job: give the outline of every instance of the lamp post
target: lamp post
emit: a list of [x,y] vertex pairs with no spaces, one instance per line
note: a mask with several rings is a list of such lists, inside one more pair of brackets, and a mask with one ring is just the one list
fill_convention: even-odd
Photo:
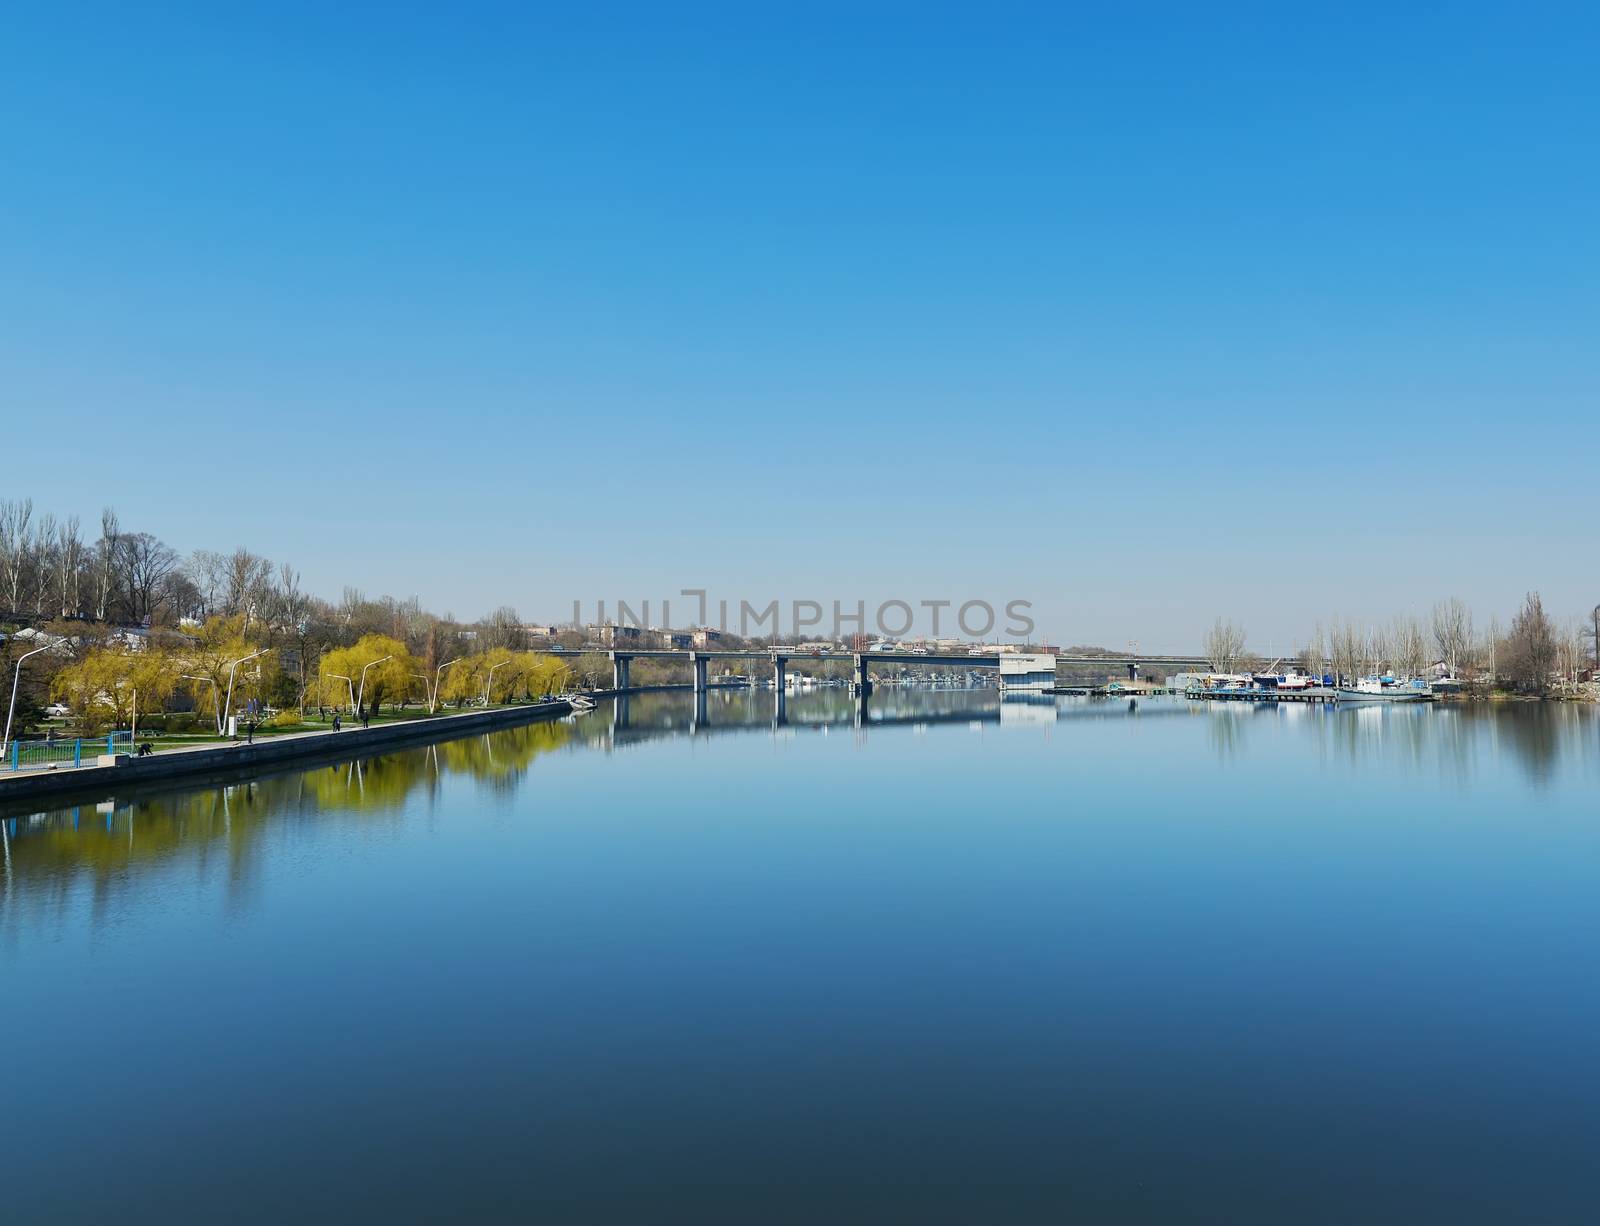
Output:
[[365,677],[368,670],[393,658],[391,654],[371,662],[363,667],[360,676],[360,686],[357,698],[357,707],[356,714],[360,715],[364,698]]
[[218,728],[219,735],[225,731],[227,719],[231,710],[231,697],[236,670],[239,665],[255,659],[267,653],[272,649],[266,648],[254,652],[231,663],[229,673],[227,696],[222,710],[221,721]]
[[440,664],[436,670],[430,707],[430,714],[435,713],[443,670],[460,661],[460,656]]
[[21,664],[30,657],[51,649],[58,645],[58,640],[22,654],[17,658],[4,736],[0,738],[0,755],[9,748],[12,723],[20,679]]
[[352,710],[354,714],[355,697],[354,682],[352,678],[342,674],[326,673],[325,676],[346,680],[349,693],[349,700]]
[[491,666],[488,672],[486,679],[484,705],[487,707],[490,701],[490,697],[492,690],[492,680],[494,672],[498,669],[512,662],[508,659]]

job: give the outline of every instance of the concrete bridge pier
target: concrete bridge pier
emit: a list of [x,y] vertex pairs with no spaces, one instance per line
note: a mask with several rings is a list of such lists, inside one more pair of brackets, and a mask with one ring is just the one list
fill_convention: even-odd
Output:
[[773,663],[774,669],[774,685],[776,690],[780,695],[784,692],[786,684],[786,673],[787,659],[783,657],[774,657]]
[[692,667],[693,690],[697,694],[703,695],[708,687],[708,658],[698,653],[692,653],[690,658]]
[[870,692],[871,686],[869,678],[867,661],[863,656],[857,655],[854,660],[854,684],[857,694],[864,695]]
[[612,653],[614,689],[625,690],[630,688],[630,658],[626,656]]

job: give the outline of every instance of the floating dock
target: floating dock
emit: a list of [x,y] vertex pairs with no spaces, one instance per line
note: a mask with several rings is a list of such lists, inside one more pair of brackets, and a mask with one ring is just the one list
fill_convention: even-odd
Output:
[[1187,697],[1199,700],[1220,700],[1260,702],[1332,703],[1339,700],[1337,691],[1332,687],[1317,686],[1298,690],[1286,690],[1246,687],[1231,687],[1205,690],[1197,689],[1185,691]]

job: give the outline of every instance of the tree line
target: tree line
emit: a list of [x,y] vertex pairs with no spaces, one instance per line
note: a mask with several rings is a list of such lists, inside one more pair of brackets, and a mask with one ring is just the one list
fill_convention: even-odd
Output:
[[[1505,686],[1522,693],[1545,695],[1557,686],[1575,684],[1590,666],[1600,668],[1600,608],[1592,620],[1577,616],[1560,624],[1545,611],[1539,592],[1529,592],[1508,628],[1492,617],[1485,626],[1477,627],[1471,608],[1458,597],[1435,603],[1427,620],[1407,613],[1379,623],[1336,618],[1317,623],[1307,646],[1287,657],[1311,674],[1328,673],[1345,682],[1366,674],[1388,670],[1401,677],[1423,677],[1435,668],[1463,682],[1489,688]],[[1206,635],[1204,653],[1214,671],[1231,673],[1272,664],[1246,648],[1245,631],[1229,619],[1218,618]]]
[[571,675],[564,662],[533,650],[515,609],[505,605],[474,623],[424,610],[416,598],[370,597],[348,586],[336,601],[307,592],[295,567],[239,548],[229,553],[198,550],[183,556],[153,534],[126,528],[113,507],[102,510],[97,536],[84,533],[79,517],[37,513],[31,499],[0,500],[0,629],[11,630],[0,656],[9,675],[14,659],[44,642],[54,644],[24,668],[18,695],[18,721],[36,719],[51,696],[68,703],[88,725],[128,726],[137,713],[156,713],[177,696],[214,718],[245,703],[291,708],[351,706],[372,711],[379,703],[443,705],[534,697],[564,687]]

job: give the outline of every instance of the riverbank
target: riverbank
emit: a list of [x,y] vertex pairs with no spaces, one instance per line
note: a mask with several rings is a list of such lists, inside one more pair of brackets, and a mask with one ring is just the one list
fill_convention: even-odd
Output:
[[233,742],[173,749],[143,758],[119,754],[114,764],[34,772],[0,777],[0,805],[74,792],[102,792],[128,783],[162,781],[269,766],[333,755],[344,757],[405,744],[446,739],[468,733],[570,714],[572,705],[563,699],[517,706],[471,711],[384,724],[368,728],[350,727],[338,732],[288,733],[250,743]]

